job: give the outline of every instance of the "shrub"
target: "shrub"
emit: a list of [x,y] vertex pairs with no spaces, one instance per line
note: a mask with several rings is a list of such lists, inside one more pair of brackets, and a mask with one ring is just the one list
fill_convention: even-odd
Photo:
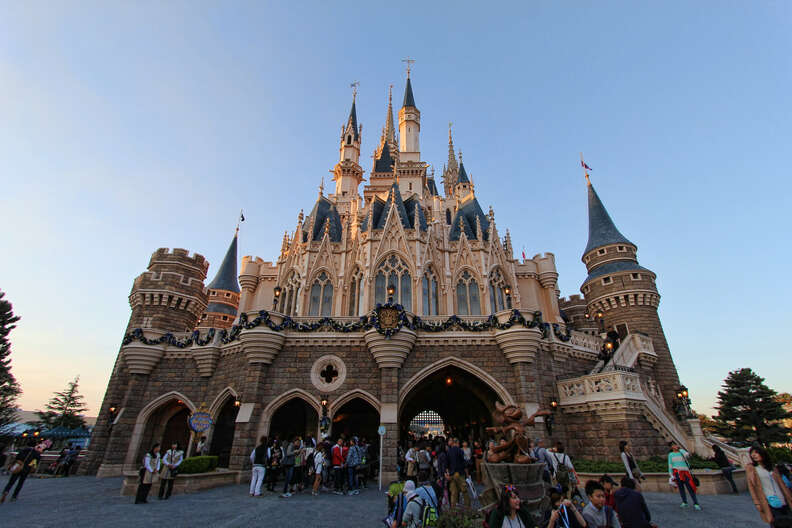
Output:
[[775,463],[792,463],[792,449],[785,447],[770,447],[768,450],[772,460]]
[[218,456],[196,456],[185,459],[179,468],[179,474],[191,474],[211,472],[218,466]]
[[482,526],[482,515],[478,511],[467,508],[459,508],[451,510],[445,511],[438,517],[437,528],[478,528]]
[[[575,467],[578,472],[587,473],[606,473],[619,475],[625,473],[624,465],[620,462],[596,460],[581,460],[574,460]],[[664,473],[668,471],[667,456],[655,456],[647,459],[638,461],[638,465],[643,472],[648,473]],[[718,469],[717,464],[713,461],[704,459],[694,454],[689,457],[690,467],[695,470],[700,469]]]

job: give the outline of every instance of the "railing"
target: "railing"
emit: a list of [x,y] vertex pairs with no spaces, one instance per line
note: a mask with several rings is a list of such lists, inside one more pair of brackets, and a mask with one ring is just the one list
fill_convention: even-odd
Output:
[[619,347],[615,352],[613,360],[619,364],[633,367],[642,355],[646,355],[656,357],[652,341],[650,337],[643,334],[635,333],[629,333],[621,342]]

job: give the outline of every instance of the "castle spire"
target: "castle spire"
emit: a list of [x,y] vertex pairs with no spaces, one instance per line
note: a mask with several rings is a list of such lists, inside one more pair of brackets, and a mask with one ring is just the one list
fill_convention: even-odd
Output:
[[386,122],[384,133],[385,140],[389,143],[391,150],[396,151],[397,144],[396,141],[396,135],[394,123],[392,103],[392,90],[393,86],[392,83],[389,87],[388,105],[387,109]]
[[622,235],[616,227],[604,205],[597,194],[587,175],[588,204],[589,220],[589,236],[587,245],[584,251],[584,255],[595,249],[611,244],[622,243],[636,246]]
[[237,244],[238,236],[236,232],[215,277],[207,287],[209,289],[229,291],[235,293],[240,293],[237,275]]
[[447,167],[449,171],[452,170],[457,170],[458,168],[457,160],[454,151],[454,145],[452,135],[452,124],[453,123],[449,122],[449,131],[448,154],[448,163]]

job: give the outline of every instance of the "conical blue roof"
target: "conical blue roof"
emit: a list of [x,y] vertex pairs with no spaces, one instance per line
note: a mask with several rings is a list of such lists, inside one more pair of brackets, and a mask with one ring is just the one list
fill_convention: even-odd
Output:
[[209,289],[222,290],[230,291],[236,293],[240,293],[240,288],[238,283],[237,270],[237,235],[235,234],[217,273],[215,277],[208,286]]
[[470,183],[469,179],[466,173],[463,163],[459,162],[459,172],[458,176],[457,183]]
[[390,150],[389,144],[386,140],[381,151],[379,158],[375,159],[374,168],[374,172],[391,172],[393,169],[394,161],[391,155]]
[[354,98],[353,103],[350,112],[348,120],[348,126],[351,125],[354,131],[354,140],[357,141],[359,137],[358,132],[358,125],[356,113],[356,106]]
[[415,102],[410,78],[408,77],[407,79],[403,103],[403,107],[416,107],[417,109]]
[[429,177],[428,179],[427,177],[427,186],[431,195],[434,196],[439,196],[439,194],[435,181],[433,177]]
[[394,183],[383,208],[383,212],[377,222],[375,229],[384,229],[388,214],[392,203],[395,203],[399,217],[404,228],[409,229],[411,225],[410,223],[410,219],[401,196],[398,185]]
[[636,246],[623,236],[616,227],[602,202],[591,184],[589,182],[588,189],[589,231],[589,236],[587,245],[584,251],[584,255],[596,248],[617,243],[624,243]]
[[465,232],[468,239],[476,239],[476,233],[475,228],[477,216],[481,225],[483,239],[488,240],[489,220],[484,213],[475,197],[463,204],[457,211],[451,224],[449,236],[450,241],[459,240],[461,234],[460,225],[460,219],[462,219]]
[[331,242],[340,242],[342,237],[342,226],[339,214],[334,204],[324,196],[320,196],[306,221],[303,225],[303,242],[309,241],[309,233],[308,232],[312,217],[314,219],[313,232],[311,235],[310,240],[315,241],[321,240],[324,235],[324,228],[326,221],[329,221],[329,234]]

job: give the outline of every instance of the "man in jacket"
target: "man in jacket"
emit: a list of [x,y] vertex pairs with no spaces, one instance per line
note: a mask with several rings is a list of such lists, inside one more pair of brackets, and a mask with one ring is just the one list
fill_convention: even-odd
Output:
[[449,443],[449,447],[447,451],[448,464],[447,477],[446,477],[449,482],[450,506],[452,509],[457,505],[459,493],[463,493],[463,499],[466,507],[471,507],[471,499],[467,489],[467,485],[465,479],[465,465],[464,454],[459,446],[459,442],[457,438],[452,438]]
[[23,465],[21,471],[11,475],[0,498],[0,503],[4,502],[9,492],[16,482],[17,484],[12,496],[11,500],[16,501],[27,477],[37,465],[41,457],[41,453],[44,449],[43,444],[40,444],[35,447],[27,447],[20,450],[15,457],[15,461],[20,461]]
[[349,448],[346,459],[346,463],[348,476],[348,495],[359,495],[357,472],[362,460],[362,453],[359,446],[357,437],[353,437],[351,440],[351,445]]
[[621,479],[621,486],[614,494],[616,512],[617,512],[623,528],[650,528],[654,526],[651,522],[651,515],[647,505],[642,494],[635,489],[636,485],[634,480],[626,476]]
[[343,468],[344,470],[346,459],[343,444],[343,439],[339,437],[336,444],[331,448],[331,462],[333,469],[335,485],[334,493],[338,495],[343,495],[343,482],[344,478]]

